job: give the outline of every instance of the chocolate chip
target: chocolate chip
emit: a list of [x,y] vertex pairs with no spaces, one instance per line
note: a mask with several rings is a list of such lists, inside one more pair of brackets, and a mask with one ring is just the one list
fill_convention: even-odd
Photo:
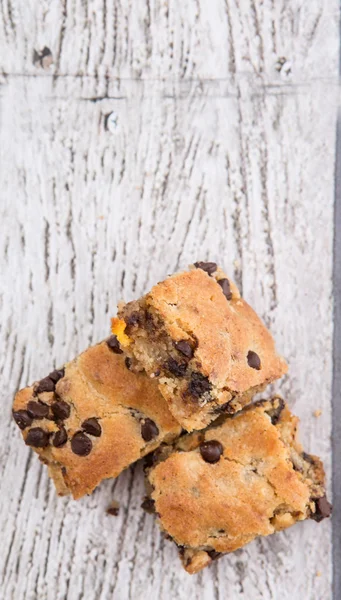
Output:
[[143,439],[147,442],[151,441],[152,439],[157,437],[159,434],[159,430],[157,426],[154,421],[148,418],[146,418],[142,424],[141,427],[141,434]]
[[52,404],[51,407],[52,412],[56,420],[63,420],[67,419],[70,415],[70,406],[65,401],[61,400],[58,400]]
[[30,400],[27,405],[27,411],[29,415],[32,419],[42,419],[47,417],[49,412],[49,406],[43,402]]
[[86,436],[83,432],[79,431],[73,437],[71,441],[71,448],[73,452],[77,455],[82,456],[87,456],[91,452],[92,448],[92,443],[90,438]]
[[120,347],[120,345],[116,335],[111,335],[107,340],[106,342],[108,347],[115,353],[118,354],[122,354],[123,352]]
[[125,320],[127,326],[134,326],[140,324],[141,320],[142,320],[142,316],[139,312],[135,311],[131,313]]
[[145,510],[147,513],[152,514],[155,512],[155,501],[151,498],[147,496],[148,497],[145,497],[141,504],[141,508]]
[[215,463],[219,461],[220,457],[223,453],[223,448],[222,444],[218,441],[214,440],[211,440],[206,442],[202,442],[200,445],[200,452],[202,457],[206,462],[211,463]]
[[85,432],[96,437],[100,437],[102,432],[102,429],[97,418],[93,417],[86,420],[81,425]]
[[107,508],[106,513],[109,515],[114,516],[118,516],[119,512],[119,507],[117,506],[111,506]]
[[46,377],[40,381],[36,389],[35,388],[35,393],[37,394],[45,392],[50,392],[55,390],[55,383],[50,377]]
[[315,462],[314,458],[310,454],[303,452],[302,451],[302,456],[303,460],[304,460],[309,463],[313,465],[315,464]]
[[55,370],[49,374],[48,378],[52,380],[55,384],[61,379],[64,377],[65,373],[65,369],[63,367],[62,369],[56,370]]
[[252,368],[259,370],[261,369],[261,362],[259,356],[255,352],[250,350],[248,353],[247,357],[248,365]]
[[174,343],[175,348],[182,354],[188,358],[190,358],[189,359],[193,357],[193,350],[190,344],[185,340],[181,340],[179,341]]
[[201,261],[194,263],[194,266],[204,271],[210,275],[212,275],[217,269],[217,264],[213,262],[204,262]]
[[31,428],[25,440],[26,445],[27,445],[35,447],[44,448],[48,445],[49,441],[49,434],[41,428],[40,427]]
[[65,428],[61,427],[55,434],[52,441],[53,445],[54,446],[58,448],[59,447],[64,446],[67,441],[67,433]]
[[216,550],[209,550],[211,551],[207,551],[207,553],[211,559],[211,560],[215,560],[219,558],[223,555],[223,553],[215,551]]
[[171,373],[177,377],[182,377],[185,375],[187,368],[187,364],[185,363],[180,363],[175,360],[176,359],[170,358],[169,358],[165,366],[166,369]]
[[280,418],[280,416],[282,412],[285,407],[285,403],[283,399],[279,398],[281,399],[278,399],[278,403],[279,403],[277,407],[272,409],[272,410],[267,411],[269,415],[271,418],[271,422],[274,426],[275,425],[277,424]]
[[16,423],[19,427],[22,431],[23,430],[28,427],[32,424],[32,419],[26,410],[19,410],[17,411],[13,411],[13,417]]
[[197,372],[193,372],[191,375],[191,380],[189,384],[188,389],[191,395],[197,398],[199,398],[204,394],[212,389],[212,385],[209,381],[208,378]]
[[228,279],[226,278],[224,278],[220,280],[219,279],[218,283],[221,287],[224,295],[227,299],[227,300],[231,300],[232,298],[232,293],[230,287],[230,283]]
[[235,413],[235,410],[232,404],[231,405],[232,400],[229,401],[221,405],[214,409],[215,414],[216,413],[220,413],[233,414]]
[[130,359],[132,358],[126,357],[125,361],[125,365],[128,370],[130,370],[132,365],[132,360]]
[[328,501],[326,495],[325,495],[320,498],[316,499],[315,500],[315,506],[316,508],[315,513],[311,513],[311,518],[317,522],[321,522],[324,518],[326,518],[330,516],[332,511],[332,506]]

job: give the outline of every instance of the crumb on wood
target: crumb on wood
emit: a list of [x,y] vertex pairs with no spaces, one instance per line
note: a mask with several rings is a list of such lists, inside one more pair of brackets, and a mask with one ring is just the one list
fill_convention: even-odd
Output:
[[321,577],[322,576],[322,572],[318,570],[316,573],[316,577]]
[[322,412],[322,410],[318,409],[316,409],[313,413],[314,417],[318,418],[319,417],[321,416]]
[[119,512],[119,502],[118,502],[114,500],[106,510],[106,513],[109,515],[114,516],[118,516]]

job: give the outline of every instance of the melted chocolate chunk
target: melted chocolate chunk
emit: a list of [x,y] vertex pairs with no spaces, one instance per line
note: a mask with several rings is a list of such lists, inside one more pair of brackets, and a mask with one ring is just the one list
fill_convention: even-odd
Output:
[[204,271],[210,275],[212,275],[217,269],[217,264],[213,262],[206,262],[201,261],[194,263],[194,265],[195,267]]
[[25,440],[26,445],[35,447],[44,448],[48,445],[49,441],[49,434],[40,427],[36,427],[29,430],[28,434]]
[[253,352],[255,351],[250,350],[248,353],[247,357],[248,365],[252,368],[258,370],[262,369],[261,368],[261,362],[260,358],[257,353]]
[[81,425],[85,432],[96,437],[100,437],[102,432],[102,429],[97,418],[93,417],[86,420]]
[[70,415],[70,407],[65,401],[61,400],[58,400],[52,404],[51,407],[52,412],[56,420],[63,420],[67,419]]
[[122,354],[123,352],[120,347],[120,345],[116,335],[111,335],[106,341],[107,345],[114,353],[118,354]]
[[71,441],[71,448],[73,452],[77,455],[82,456],[87,456],[91,452],[92,448],[92,443],[90,438],[82,432],[77,432],[73,437]]
[[200,445],[200,451],[201,455],[205,462],[212,463],[212,464],[218,462],[220,458],[223,453],[223,446],[219,441],[215,440],[211,440],[206,442],[202,442]]
[[214,409],[215,414],[216,413],[220,413],[233,414],[236,412],[231,404],[232,400],[229,401],[221,405]]
[[140,325],[143,319],[142,315],[139,312],[135,311],[134,311],[126,318],[125,319],[126,325],[129,329],[129,327],[134,327]]
[[67,433],[65,428],[61,427],[55,434],[52,441],[53,446],[58,448],[59,447],[64,446],[67,441]]
[[144,441],[148,442],[155,438],[159,435],[159,430],[157,426],[154,421],[148,418],[147,417],[141,425],[141,434]]
[[63,378],[65,374],[65,370],[63,367],[62,369],[56,370],[50,373],[48,377],[56,384],[59,380]]
[[207,553],[212,560],[215,560],[219,558],[223,555],[223,553],[215,551],[216,550],[209,550],[211,551],[207,551]]
[[49,412],[49,406],[46,404],[40,401],[33,401],[33,400],[28,402],[27,407],[27,411],[29,415],[32,419],[42,419],[47,417]]
[[186,357],[190,359],[193,357],[194,352],[190,344],[185,340],[181,340],[179,341],[174,343],[175,348],[182,354]]
[[174,359],[173,358],[169,358],[165,366],[166,369],[175,376],[180,378],[184,376],[186,372],[187,368],[187,364],[178,362]]
[[315,500],[315,506],[316,508],[315,513],[311,513],[311,518],[317,522],[321,522],[323,519],[328,518],[331,514],[332,510],[332,506],[328,501],[326,495],[325,495],[320,498],[316,499]]
[[152,514],[155,512],[155,501],[151,498],[147,496],[143,499],[143,500],[141,504],[141,508],[145,510],[147,513]]
[[15,421],[21,430],[23,430],[30,426],[32,423],[32,419],[26,410],[20,410],[16,411],[13,411],[12,414]]
[[46,377],[40,381],[36,389],[35,388],[35,393],[37,394],[45,392],[51,392],[55,390],[55,383],[50,377]]
[[191,375],[191,379],[188,388],[190,394],[196,398],[200,398],[204,394],[212,389],[212,385],[209,381],[207,377],[203,376],[200,372],[193,372]]
[[132,365],[132,359],[128,357],[126,357],[125,360],[125,365],[128,370],[130,370]]
[[279,400],[279,404],[278,407],[273,409],[269,411],[269,415],[271,418],[271,423],[275,426],[278,422],[280,418],[280,416],[282,412],[285,407],[285,402],[281,399],[277,399]]
[[302,451],[302,456],[303,460],[304,460],[309,463],[313,465],[315,464],[315,462],[314,458],[310,454],[303,452]]
[[224,279],[218,280],[218,284],[221,286],[224,296],[228,299],[226,300],[231,300],[232,298],[232,293],[230,287],[230,283],[228,279],[226,278],[222,278]]

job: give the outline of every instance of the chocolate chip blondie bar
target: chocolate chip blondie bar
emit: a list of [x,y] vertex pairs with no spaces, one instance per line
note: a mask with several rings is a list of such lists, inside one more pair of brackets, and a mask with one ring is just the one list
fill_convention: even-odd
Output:
[[309,518],[319,521],[330,515],[331,507],[326,498],[323,466],[319,458],[305,453],[296,439],[298,419],[292,415],[282,399],[276,398],[269,401],[260,401],[231,417],[220,417],[216,423],[205,430],[180,437],[173,446],[162,446],[146,459],[147,467],[147,487],[149,494],[142,505],[148,510],[155,509],[161,529],[177,544],[184,568],[190,573],[195,573],[223,554],[231,552],[243,546],[258,536],[265,536],[286,528],[299,521]]
[[160,393],[157,384],[144,374],[131,372],[116,337],[112,336],[105,341],[88,349],[61,369],[52,372],[40,381],[19,391],[14,398],[13,417],[22,432],[25,443],[38,453],[41,460],[45,463],[60,495],[71,493],[75,499],[92,492],[102,479],[119,476],[120,472],[141,457],[152,451],[163,441],[171,441],[180,434],[181,428],[169,411],[166,402]]
[[273,338],[255,312],[241,297],[237,288],[215,263],[196,263],[194,269],[171,276],[157,285],[144,297],[119,307],[119,318],[112,319],[112,331],[118,338],[127,355],[141,365],[150,376],[158,379],[160,389],[177,421],[188,431],[205,427],[223,411],[235,413],[248,403],[253,395],[275,379],[281,377],[287,370],[287,364],[276,352]]

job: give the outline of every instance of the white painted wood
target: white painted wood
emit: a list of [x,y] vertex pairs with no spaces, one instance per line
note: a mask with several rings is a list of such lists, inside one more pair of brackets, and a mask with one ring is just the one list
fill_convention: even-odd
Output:
[[[0,94],[0,187],[1,193],[0,280],[0,380],[3,409],[0,425],[0,598],[20,600],[203,599],[331,599],[331,522],[301,524],[287,532],[256,542],[193,577],[182,571],[173,544],[163,540],[152,518],[139,509],[144,487],[141,465],[134,466],[115,481],[104,482],[93,495],[78,502],[57,498],[44,469],[22,443],[9,414],[14,391],[108,334],[109,321],[119,298],[132,299],[169,273],[197,259],[218,259],[241,286],[246,297],[267,321],[290,365],[290,376],[277,386],[302,418],[302,437],[308,450],[321,454],[330,473],[331,293],[334,139],[337,93],[338,1],[237,2],[233,0],[131,3],[107,0],[51,2],[2,0],[0,24],[0,64],[2,71]],[[55,62],[46,70],[32,63],[33,50],[39,51],[49,46]],[[122,504],[118,518],[106,516],[105,510],[114,496]],[[114,110],[118,126],[107,132],[104,118]],[[318,419],[311,414],[317,407],[323,411]]]

